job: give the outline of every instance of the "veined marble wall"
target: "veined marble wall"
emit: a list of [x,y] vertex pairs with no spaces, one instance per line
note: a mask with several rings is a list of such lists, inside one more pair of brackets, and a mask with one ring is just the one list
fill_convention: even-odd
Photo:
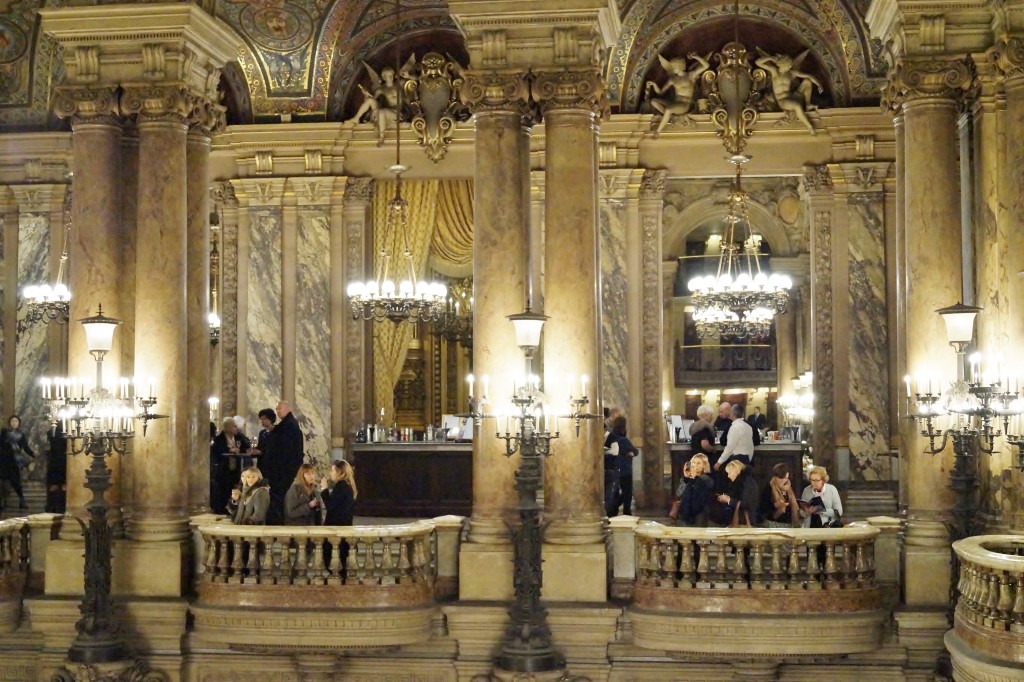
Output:
[[[17,335],[16,347],[15,398],[14,410],[21,416],[23,429],[29,437],[30,445],[37,454],[44,452],[48,446],[45,436],[48,428],[47,409],[42,399],[38,385],[39,377],[49,374],[49,345],[47,337],[48,325],[41,323],[26,325],[27,308],[19,302],[18,323],[22,329]],[[50,242],[50,222],[47,214],[31,213],[21,213],[19,217],[18,234],[18,281],[19,287],[32,283],[42,283],[50,280],[49,258]],[[39,478],[42,471],[42,458],[30,466],[35,470],[28,473],[30,478]],[[3,415],[4,427],[9,415]]]
[[888,436],[890,432],[888,402],[889,371],[886,296],[884,198],[883,193],[860,193],[850,195],[848,220],[849,240],[849,286],[848,290],[850,323],[849,346],[849,439],[851,480],[886,480],[891,479]]
[[[241,341],[246,344],[247,356],[246,397],[248,402],[242,413],[252,424],[259,410],[267,407],[274,408],[280,399],[282,392],[282,283],[281,242],[282,214],[279,208],[251,208],[249,232],[250,248],[248,278],[247,338]],[[248,432],[257,433],[251,426]]]
[[328,207],[301,210],[298,217],[296,341],[296,393],[295,400],[299,422],[305,437],[305,452],[325,470],[329,463],[331,452],[331,394],[330,311],[330,217]]
[[602,329],[601,386],[603,405],[608,406],[619,406],[628,414],[630,401],[627,379],[627,372],[629,368],[628,347],[628,303],[627,296],[629,275],[626,260],[626,209],[624,202],[615,200],[602,200],[599,216],[601,273]]

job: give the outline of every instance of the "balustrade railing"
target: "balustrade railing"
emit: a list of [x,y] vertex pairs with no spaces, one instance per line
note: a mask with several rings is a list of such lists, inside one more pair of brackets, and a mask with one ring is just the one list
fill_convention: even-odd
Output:
[[960,560],[958,583],[959,598],[956,606],[954,627],[956,634],[975,650],[1001,660],[1024,663],[1024,537],[1006,535],[971,536],[954,543],[953,547]]
[[8,631],[14,629],[20,616],[22,596],[29,570],[29,540],[27,530],[27,520],[23,518],[13,518],[0,521],[0,631]]
[[204,554],[201,574],[196,578],[200,603],[316,607],[409,606],[430,601],[436,572],[434,522],[418,521],[410,524],[387,526],[314,527],[246,526],[218,523],[199,526]]
[[[832,608],[858,610],[877,608],[874,562],[874,544],[880,530],[863,523],[837,529],[757,529],[676,528],[650,522],[636,528],[636,584],[633,598],[638,606],[669,607],[674,604],[700,610],[702,602],[709,610],[718,612],[729,608],[729,601],[707,600],[709,596],[764,594],[757,600],[758,608],[773,607],[779,612],[790,612],[807,606],[802,600],[792,598],[798,593],[811,594],[829,591]],[[744,612],[754,602],[734,600],[736,612]],[[773,600],[768,594],[785,592],[785,599]]]

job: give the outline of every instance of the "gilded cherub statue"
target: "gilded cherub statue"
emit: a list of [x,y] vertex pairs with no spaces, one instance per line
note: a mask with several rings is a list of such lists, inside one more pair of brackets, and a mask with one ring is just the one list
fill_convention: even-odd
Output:
[[[379,75],[371,65],[362,61],[371,79],[372,91],[366,89],[362,84],[357,85],[365,97],[356,114],[346,122],[359,123],[368,113],[370,119],[376,126],[378,137],[378,146],[382,145],[388,128],[392,124],[396,124],[401,115],[402,97],[402,85],[396,82],[394,68],[387,66],[382,69]],[[399,71],[406,72],[415,62],[415,55],[411,54],[405,65]]]
[[822,84],[812,75],[800,70],[800,66],[811,50],[806,50],[794,58],[787,55],[779,54],[771,55],[758,48],[759,57],[755,61],[756,65],[770,74],[773,95],[780,109],[795,117],[808,128],[812,135],[817,133],[805,114],[818,108],[810,102],[814,86],[823,91]]
[[[689,53],[686,57],[667,59],[659,53],[658,58],[668,75],[668,80],[662,87],[653,81],[647,81],[645,89],[649,96],[652,92],[658,96],[650,99],[651,106],[663,115],[655,131],[656,138],[675,116],[688,116],[692,106],[697,81],[701,75],[710,68],[710,54],[705,58],[695,53]],[[697,62],[688,68],[689,60]]]

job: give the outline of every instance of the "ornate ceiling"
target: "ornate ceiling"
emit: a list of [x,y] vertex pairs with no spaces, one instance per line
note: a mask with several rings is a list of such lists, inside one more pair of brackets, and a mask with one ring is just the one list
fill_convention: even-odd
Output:
[[[362,60],[377,67],[395,62],[400,39],[403,55],[438,50],[466,64],[467,54],[444,0],[403,0],[400,18],[393,3],[386,0],[200,0],[204,8],[234,28],[247,44],[237,63],[226,71],[222,84],[232,121],[277,120],[285,113],[293,120],[345,120],[359,99],[356,85],[369,83]],[[817,95],[821,106],[846,106],[877,101],[884,74],[881,46],[868,40],[863,18],[868,0],[759,0],[740,3],[740,37],[749,46],[794,56],[810,48],[804,67],[824,84],[826,92]],[[623,30],[617,44],[609,51],[606,71],[613,110],[627,112],[646,110],[642,95],[645,80],[664,78],[657,55],[671,57],[716,51],[733,36],[733,2],[718,0],[619,0]],[[53,42],[39,35],[36,8],[62,6],[66,0],[0,0],[0,125],[37,130],[59,125],[47,111],[50,88],[62,77]]]

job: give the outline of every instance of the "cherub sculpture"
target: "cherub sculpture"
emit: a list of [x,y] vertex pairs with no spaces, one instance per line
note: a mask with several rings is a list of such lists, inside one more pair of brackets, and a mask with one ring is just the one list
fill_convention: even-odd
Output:
[[[372,90],[367,90],[361,83],[358,87],[365,97],[356,114],[346,122],[359,123],[367,114],[376,127],[378,136],[378,146],[382,145],[389,125],[396,124],[401,115],[402,87],[395,79],[396,73],[392,67],[384,67],[379,75],[369,63],[362,61],[371,79]],[[415,64],[415,55],[412,53],[400,70],[400,74],[406,72]]]
[[[710,68],[710,54],[705,58],[695,53],[690,53],[684,58],[667,59],[659,53],[658,58],[668,75],[668,80],[662,87],[653,81],[647,81],[645,89],[649,96],[652,93],[658,95],[650,100],[651,107],[663,114],[655,132],[656,138],[675,116],[688,116],[692,106],[697,81],[701,75]],[[694,65],[688,68],[689,60],[696,61]]]
[[823,91],[822,84],[812,75],[800,70],[800,66],[811,50],[806,50],[794,58],[787,55],[779,54],[771,55],[758,48],[759,57],[755,61],[756,65],[770,74],[772,91],[780,110],[794,116],[809,129],[812,135],[817,133],[805,113],[817,109],[810,101],[814,86]]

